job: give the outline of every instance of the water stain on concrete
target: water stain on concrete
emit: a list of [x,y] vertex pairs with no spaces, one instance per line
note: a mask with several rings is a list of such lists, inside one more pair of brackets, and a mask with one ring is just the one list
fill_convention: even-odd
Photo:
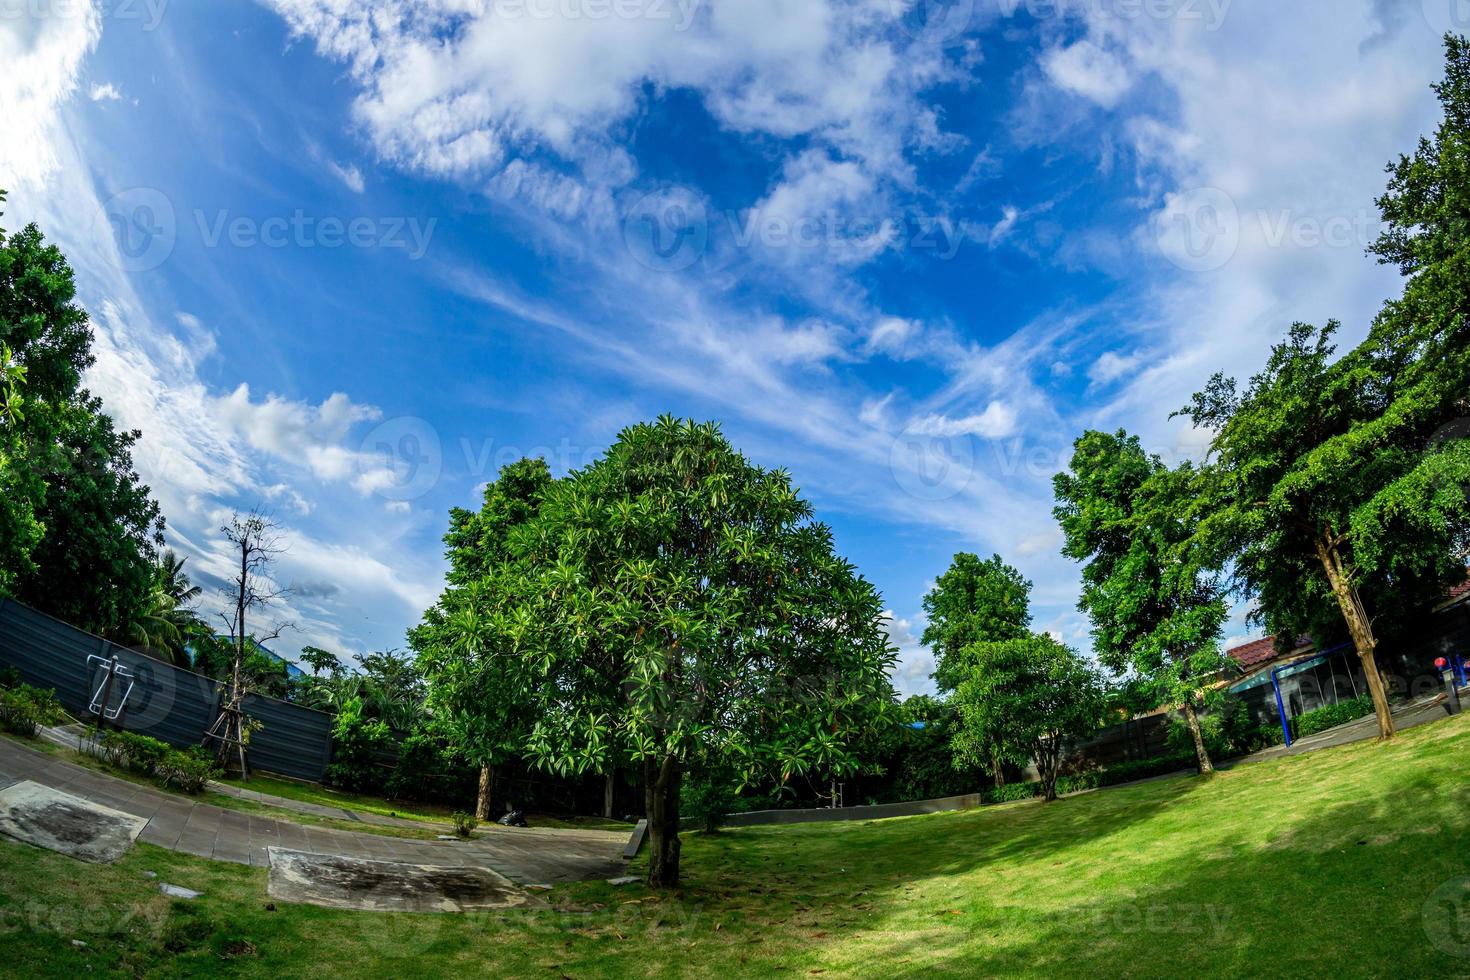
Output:
[[103,863],[114,861],[128,850],[147,823],[146,819],[106,807],[26,780],[0,791],[0,831],[16,839],[90,862]]
[[267,894],[276,899],[327,907],[371,911],[451,912],[528,905],[530,897],[506,878],[486,868],[433,866],[366,860],[333,855],[312,854],[271,847]]

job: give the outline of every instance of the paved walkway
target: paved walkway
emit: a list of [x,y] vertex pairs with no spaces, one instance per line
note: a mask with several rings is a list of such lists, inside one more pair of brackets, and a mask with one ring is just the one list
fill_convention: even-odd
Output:
[[[1292,746],[1277,745],[1229,762],[1221,768],[1284,756],[1301,754],[1318,750],[1378,738],[1377,716],[1371,714],[1362,718],[1305,738],[1297,739]],[[1393,715],[1396,730],[1400,732],[1449,717],[1449,712],[1443,695],[1435,695],[1410,704],[1394,708]],[[1470,703],[1465,706],[1470,711]]]
[[0,788],[26,779],[149,820],[138,840],[191,855],[268,868],[267,848],[274,846],[310,853],[411,864],[489,868],[520,884],[554,883],[605,878],[625,873],[621,853],[627,835],[606,831],[487,827],[482,835],[465,842],[428,842],[310,826],[228,810],[115,777],[59,759],[9,738],[0,738]]

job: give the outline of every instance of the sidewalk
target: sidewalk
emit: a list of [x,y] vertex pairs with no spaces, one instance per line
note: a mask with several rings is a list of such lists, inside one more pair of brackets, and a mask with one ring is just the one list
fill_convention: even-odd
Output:
[[0,788],[26,779],[149,820],[138,840],[195,856],[259,867],[269,867],[268,848],[274,846],[309,853],[407,864],[488,868],[520,884],[570,882],[623,875],[623,835],[600,831],[558,831],[503,828],[466,842],[428,842],[309,826],[232,811],[107,775],[54,757],[9,738],[0,738]]
[[[1362,718],[1296,741],[1292,746],[1279,745],[1227,762],[1222,768],[1285,756],[1296,755],[1318,750],[1378,738],[1377,717],[1371,714]],[[1443,695],[1435,695],[1397,708],[1392,712],[1396,730],[1401,732],[1450,716]]]

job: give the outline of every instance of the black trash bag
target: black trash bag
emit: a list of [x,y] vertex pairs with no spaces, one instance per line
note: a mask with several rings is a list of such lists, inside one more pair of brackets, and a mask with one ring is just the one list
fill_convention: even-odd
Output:
[[507,813],[498,820],[499,825],[510,827],[527,827],[529,826],[523,811],[517,809],[513,809]]

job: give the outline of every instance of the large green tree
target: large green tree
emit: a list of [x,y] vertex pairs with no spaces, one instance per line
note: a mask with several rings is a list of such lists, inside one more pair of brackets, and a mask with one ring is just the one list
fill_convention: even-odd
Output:
[[998,555],[983,560],[971,553],[959,553],[922,600],[927,623],[920,640],[934,652],[936,665],[935,680],[941,691],[953,691],[967,672],[963,652],[975,643],[1020,638],[1028,635],[1031,623],[1029,600],[1032,584]]
[[1380,628],[1393,611],[1417,611],[1464,577],[1470,525],[1465,488],[1470,482],[1470,443],[1455,436],[1455,423],[1470,413],[1470,204],[1470,46],[1463,37],[1448,36],[1445,80],[1435,88],[1445,116],[1436,133],[1390,167],[1389,189],[1378,202],[1386,228],[1372,250],[1407,276],[1403,296],[1385,304],[1363,343],[1339,358],[1331,341],[1338,324],[1319,329],[1297,324],[1242,394],[1230,380],[1216,375],[1182,412],[1216,433],[1211,446],[1216,487],[1202,533],[1225,545],[1242,591],[1258,597],[1262,617],[1279,638],[1288,642],[1304,629],[1321,638],[1325,611],[1334,604],[1358,653],[1373,700],[1382,739],[1395,734],[1377,658]]
[[0,582],[17,598],[76,625],[127,642],[150,608],[155,576],[156,547],[162,543],[163,518],[134,469],[130,452],[140,433],[117,431],[99,400],[82,387],[82,376],[92,362],[90,326],[85,311],[76,303],[73,272],[60,251],[32,225],[7,237],[0,232],[0,343],[11,352],[11,367],[24,368],[24,408],[19,418],[7,421],[1,476],[7,501],[0,507],[0,556],[6,563]]
[[517,622],[520,650],[540,675],[535,691],[539,716],[528,745],[533,757],[557,773],[598,772],[620,757],[643,767],[649,828],[649,884],[663,888],[679,882],[680,787],[685,775],[731,769],[748,780],[771,772],[782,780],[799,774],[844,775],[860,768],[856,748],[891,709],[893,652],[887,643],[880,596],[834,549],[830,529],[816,521],[784,471],[758,468],[731,447],[715,424],[665,418],[625,429],[603,458],[554,485],[521,542],[541,570],[527,582],[530,608]]
[[[934,652],[936,668],[933,675],[940,692],[951,693],[971,674],[972,662],[968,655],[976,644],[1028,637],[1032,620],[1028,602],[1033,584],[997,554],[983,560],[973,553],[957,553],[949,566],[922,600],[927,622],[920,640]],[[1005,785],[1004,755],[997,745],[986,762],[997,789]],[[957,765],[968,769],[968,764],[955,760]]]
[[410,632],[409,641],[428,686],[428,705],[458,753],[480,768],[475,817],[488,820],[496,767],[520,755],[532,723],[530,692],[533,675],[528,664],[514,655],[514,622],[523,609],[521,579],[529,570],[512,546],[511,533],[536,516],[553,479],[543,459],[522,459],[501,469],[497,479],[485,489],[479,512],[454,508],[445,538],[449,568],[446,587],[436,604],[425,613],[422,623]]
[[1195,541],[1198,519],[1191,505],[1200,476],[1189,463],[1171,471],[1158,456],[1146,453],[1135,435],[1089,431],[1076,441],[1069,469],[1053,478],[1057,504],[1054,513],[1064,533],[1064,555],[1085,564],[1079,608],[1091,619],[1095,653],[1102,664],[1116,675],[1130,674],[1148,684],[1157,702],[1180,706],[1192,736],[1202,774],[1214,771],[1200,729],[1197,712],[1211,690],[1211,683],[1226,664],[1218,642],[1228,614],[1219,575],[1205,560],[1206,551]]
[[1104,718],[1106,703],[1103,686],[1095,671],[1081,656],[1048,635],[1031,634],[1021,638],[974,644],[967,652],[967,673],[953,695],[959,718],[953,744],[957,758],[975,765],[988,760],[991,752],[998,751],[1015,764],[1035,763],[1048,802],[1056,799],[1056,781],[1071,744],[1094,734]]

